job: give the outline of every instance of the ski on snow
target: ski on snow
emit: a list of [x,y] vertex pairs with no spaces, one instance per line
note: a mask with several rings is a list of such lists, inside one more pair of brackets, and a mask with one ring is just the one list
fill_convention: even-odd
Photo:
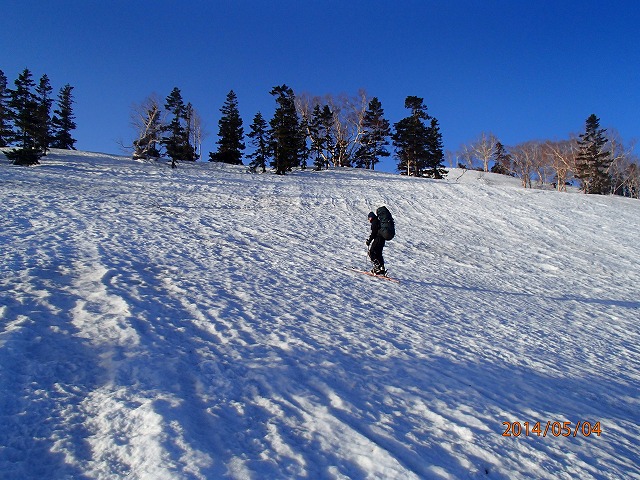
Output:
[[349,271],[350,270],[354,272],[366,275],[373,277],[382,279],[396,283],[400,283],[399,280],[385,275],[377,275],[369,271],[367,271],[353,267],[349,267]]

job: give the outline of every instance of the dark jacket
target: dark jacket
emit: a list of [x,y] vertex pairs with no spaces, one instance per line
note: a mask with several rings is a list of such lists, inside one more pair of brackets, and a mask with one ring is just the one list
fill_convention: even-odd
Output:
[[384,269],[384,259],[382,254],[385,243],[385,239],[379,233],[381,226],[381,224],[377,216],[373,216],[371,223],[371,233],[369,238],[366,243],[369,247],[368,253],[370,258],[374,264],[375,267]]
[[[379,219],[375,216],[371,222],[371,232],[368,243],[370,243],[379,236],[378,235],[381,225]],[[384,240],[381,236],[380,239]]]

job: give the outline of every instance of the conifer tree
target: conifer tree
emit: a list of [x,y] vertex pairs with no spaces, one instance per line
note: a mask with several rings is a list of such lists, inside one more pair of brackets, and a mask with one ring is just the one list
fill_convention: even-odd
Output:
[[183,148],[186,137],[186,133],[183,126],[183,119],[185,115],[185,107],[181,92],[176,86],[167,97],[165,101],[165,108],[172,116],[171,122],[167,125],[165,135],[161,142],[164,146],[168,155],[172,160],[172,167],[175,167],[175,162],[182,159],[183,153]]
[[9,102],[11,97],[9,89],[7,87],[7,78],[2,70],[0,70],[0,148],[8,146],[12,140],[13,136],[13,131],[11,125],[11,113],[9,107]]
[[338,141],[334,132],[334,114],[329,105],[325,105],[322,110],[321,118],[323,133],[324,131],[326,168],[328,168],[331,163],[335,163],[335,159],[337,156]]
[[242,152],[245,148],[243,123],[239,112],[237,96],[232,89],[227,95],[225,103],[220,110],[222,115],[218,123],[219,127],[218,140],[218,151],[214,153],[210,152],[210,161],[222,162],[224,163],[242,165]]
[[176,86],[166,98],[165,108],[173,117],[166,129],[167,134],[162,138],[161,142],[165,147],[167,154],[172,160],[172,168],[176,168],[178,160],[189,161],[195,161],[195,152],[193,146],[190,145],[188,133],[185,124],[188,117],[188,110],[184,103],[180,90]]
[[[408,96],[405,100],[405,108],[411,109],[411,114],[395,124],[395,132],[392,136],[393,143],[396,148],[396,154],[399,160],[398,169],[402,172],[406,171],[406,175],[421,176],[427,176],[435,178],[441,178],[447,173],[443,166],[444,154],[442,148],[442,140],[439,126],[436,119],[427,114],[427,109],[422,98],[414,96]],[[426,124],[427,120],[431,123]]]
[[336,141],[333,131],[333,113],[328,104],[321,107],[318,103],[314,108],[309,128],[311,135],[310,155],[314,158],[314,170],[320,170],[323,168],[328,169],[330,164],[336,153]]
[[507,151],[505,147],[502,143],[498,141],[495,145],[494,154],[493,153],[494,164],[491,169],[491,173],[496,173],[504,175],[510,175],[512,171],[512,162],[511,155]]
[[246,135],[250,138],[251,145],[255,148],[254,152],[246,156],[250,161],[249,166],[251,171],[255,172],[259,167],[262,171],[262,173],[266,172],[266,164],[270,155],[269,146],[269,140],[268,125],[260,112],[255,115],[253,122],[250,126],[250,132]]
[[384,146],[389,145],[388,139],[391,135],[391,130],[389,121],[384,118],[384,113],[381,103],[376,96],[369,103],[368,108],[364,116],[363,123],[364,133],[361,140],[361,147],[356,151],[355,158],[355,166],[368,169],[375,169],[375,165],[379,162],[379,157],[386,157],[390,155]]
[[608,141],[605,135],[606,129],[600,129],[600,119],[594,114],[587,118],[586,123],[585,133],[579,135],[578,146],[578,153],[576,157],[576,176],[581,180],[581,187],[585,194],[606,194],[610,193],[611,185],[611,180],[609,172],[609,168],[612,160],[609,152],[604,149]]
[[9,106],[15,127],[15,141],[18,146],[6,154],[9,159],[13,160],[14,164],[23,165],[31,165],[38,164],[42,153],[37,145],[38,123],[38,102],[33,90],[35,86],[31,72],[26,68],[15,81],[15,89],[11,91],[11,98],[9,102]]
[[310,150],[310,154],[314,161],[314,169],[317,171],[321,170],[325,164],[329,165],[325,160],[325,151],[326,139],[324,132],[322,117],[322,113],[320,105],[316,103],[311,115],[311,120],[308,126],[309,136],[311,141]]
[[427,108],[423,103],[423,99],[415,96],[408,96],[405,100],[405,108],[410,109],[411,114],[394,125],[396,132],[392,135],[393,143],[396,149],[396,154],[399,160],[398,166],[398,170],[410,176],[419,176],[423,170],[428,154],[427,138],[428,140],[429,129],[425,122],[431,118],[427,113]]
[[427,133],[427,156],[425,160],[421,174],[431,178],[441,179],[448,174],[443,165],[444,157],[442,137],[437,119],[432,116],[430,126]]
[[304,116],[300,121],[300,142],[301,147],[300,154],[300,168],[304,171],[307,167],[308,161],[311,155],[311,151],[310,147],[307,143],[307,134],[310,130],[309,120]]
[[277,107],[274,116],[270,122],[270,146],[273,160],[271,165],[275,168],[276,174],[283,175],[291,169],[300,165],[303,152],[305,145],[305,139],[302,131],[300,127],[300,123],[295,104],[295,98],[293,90],[286,85],[274,87],[270,93],[276,97]]
[[51,121],[53,135],[51,147],[60,149],[75,150],[76,139],[74,139],[71,132],[76,128],[75,118],[73,114],[73,103],[72,91],[74,87],[68,84],[61,88],[58,97],[58,108],[54,110],[54,114]]
[[51,109],[53,102],[51,95],[52,89],[47,75],[45,73],[41,78],[37,88],[36,87],[37,104],[36,148],[40,149],[45,156],[52,141],[52,130]]
[[184,125],[185,137],[187,141],[188,151],[190,150],[192,158],[188,159],[195,161],[198,157],[196,153],[195,148],[191,143],[191,135],[193,126],[192,123],[194,116],[194,109],[191,103],[189,102],[185,105],[184,116]]

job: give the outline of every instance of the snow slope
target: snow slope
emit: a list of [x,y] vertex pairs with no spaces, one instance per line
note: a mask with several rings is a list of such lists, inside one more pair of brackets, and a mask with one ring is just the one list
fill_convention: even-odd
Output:
[[[349,169],[294,173],[285,177],[247,174],[244,168],[209,164],[182,165],[174,172],[163,163],[144,163],[108,155],[54,151],[36,168],[19,168],[0,160],[0,473],[2,479],[99,479],[456,478],[640,478],[640,321],[640,203],[636,200],[522,189],[505,177],[453,171],[445,182]],[[351,272],[346,266],[366,267],[367,212],[385,203],[396,216],[397,237],[385,249],[387,265],[399,285]],[[505,422],[521,422],[521,436],[503,436]],[[570,436],[558,436],[560,423],[570,421]],[[585,422],[601,432],[584,435]]]

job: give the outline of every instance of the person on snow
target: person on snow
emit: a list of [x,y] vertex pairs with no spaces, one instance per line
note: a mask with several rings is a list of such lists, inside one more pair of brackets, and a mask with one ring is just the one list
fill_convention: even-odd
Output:
[[380,227],[381,225],[379,220],[375,213],[371,212],[368,215],[368,219],[371,225],[371,233],[366,242],[368,249],[369,258],[370,258],[374,266],[371,272],[376,275],[386,275],[386,270],[384,265],[384,261],[382,253],[385,245],[385,240],[379,233]]

